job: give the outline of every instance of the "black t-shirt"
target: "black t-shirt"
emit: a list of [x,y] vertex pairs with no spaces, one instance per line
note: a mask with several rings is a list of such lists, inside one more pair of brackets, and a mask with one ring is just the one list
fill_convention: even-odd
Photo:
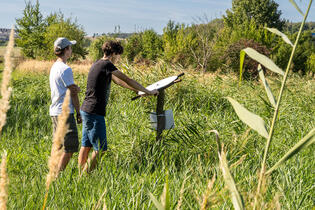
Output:
[[100,59],[94,63],[90,69],[88,76],[87,83],[87,87],[84,100],[80,109],[91,114],[95,114],[105,116],[106,111],[106,107],[109,96],[111,81],[113,71],[118,69],[108,60]]

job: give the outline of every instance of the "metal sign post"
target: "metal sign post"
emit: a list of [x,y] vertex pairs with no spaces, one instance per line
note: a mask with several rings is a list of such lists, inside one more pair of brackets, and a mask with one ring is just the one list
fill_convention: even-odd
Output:
[[[177,76],[175,76],[169,77],[159,81],[147,87],[148,90],[153,90],[155,89],[159,91],[159,95],[157,96],[157,100],[156,113],[151,113],[155,115],[156,115],[156,130],[157,134],[156,136],[156,140],[161,140],[163,130],[166,129],[166,117],[164,109],[165,93],[165,89],[171,86],[176,83],[182,81],[178,78],[184,75],[184,73],[181,74]],[[146,93],[140,92],[139,91],[138,95],[130,100],[134,100],[144,95]],[[167,109],[168,113],[171,112],[171,116],[173,116],[172,111]]]
[[160,89],[162,90],[159,90],[159,95],[157,97],[157,105],[156,109],[157,119],[157,131],[156,140],[161,140],[161,135],[163,131],[165,128],[165,117],[163,108],[164,106],[165,93],[164,89]]

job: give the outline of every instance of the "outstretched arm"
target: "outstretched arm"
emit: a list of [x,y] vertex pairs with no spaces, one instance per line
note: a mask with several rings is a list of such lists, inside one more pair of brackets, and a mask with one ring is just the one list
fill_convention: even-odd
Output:
[[118,70],[116,70],[112,72],[112,75],[123,81],[125,83],[130,87],[136,91],[141,91],[149,95],[154,95],[159,93],[157,92],[159,91],[155,90],[150,91],[145,88],[140,84],[134,80],[130,78],[126,75],[120,71]]
[[133,88],[130,86],[125,82],[114,75],[112,75],[112,80],[116,83],[114,84],[120,85],[120,86],[131,90],[137,93],[138,91],[137,89]]

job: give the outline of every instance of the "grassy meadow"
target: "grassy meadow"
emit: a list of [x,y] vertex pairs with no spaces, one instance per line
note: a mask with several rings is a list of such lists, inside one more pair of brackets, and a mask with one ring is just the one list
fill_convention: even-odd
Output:
[[[148,97],[134,101],[130,100],[134,93],[113,85],[106,118],[108,143],[108,150],[95,171],[86,176],[78,177],[77,153],[66,169],[51,186],[47,203],[47,209],[102,209],[106,205],[107,209],[155,209],[149,195],[149,191],[159,199],[163,191],[164,184],[168,179],[171,204],[171,209],[200,209],[209,182],[216,174],[216,181],[206,197],[208,201],[207,207],[211,209],[233,209],[229,194],[225,186],[218,163],[217,145],[214,135],[208,131],[216,129],[227,151],[227,157],[234,179],[248,209],[251,209],[266,140],[242,123],[238,118],[229,102],[224,97],[229,96],[236,99],[251,111],[263,117],[266,122],[270,122],[273,112],[261,83],[254,81],[244,81],[240,87],[236,76],[213,74],[199,74],[186,69],[159,62],[155,66],[149,67],[121,64],[120,69],[143,85],[147,85],[163,78],[185,72],[183,81],[166,90],[166,100],[165,109],[173,109],[176,127],[169,131],[164,131],[162,141],[156,143],[155,132],[150,129],[149,112],[155,110],[156,97]],[[7,150],[8,154],[7,164],[9,180],[8,209],[38,209],[42,207],[45,191],[45,181],[48,170],[47,161],[50,154],[52,141],[52,125],[49,115],[50,93],[47,69],[42,71],[22,71],[15,69],[11,84],[13,88],[7,122],[1,134],[0,151]],[[269,168],[315,126],[315,80],[290,75],[280,111],[279,119],[267,164]],[[279,202],[282,209],[312,209],[315,201],[315,170],[314,151],[314,144],[294,157],[270,176],[265,187],[264,201],[266,209],[276,209]],[[86,86],[87,73],[74,70],[75,81],[81,88],[80,98],[82,103]],[[281,83],[278,77],[268,77],[276,95]],[[79,137],[81,137],[81,125],[78,125]],[[0,64],[1,73],[4,67]]]

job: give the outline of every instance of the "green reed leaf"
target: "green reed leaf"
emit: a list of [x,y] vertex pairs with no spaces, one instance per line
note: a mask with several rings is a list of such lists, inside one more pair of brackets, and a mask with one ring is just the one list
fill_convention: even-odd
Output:
[[294,0],[289,0],[291,3],[298,11],[303,17],[304,15],[304,14],[298,6]]
[[283,41],[292,46],[293,48],[293,45],[289,38],[283,33],[279,31],[279,30],[275,28],[271,28],[265,27],[267,30],[281,37],[282,37]]
[[149,195],[153,203],[158,210],[164,210],[163,206],[155,197],[150,191],[149,194]]
[[251,48],[247,48],[242,50],[243,51],[251,58],[255,60],[264,66],[268,69],[272,71],[281,75],[284,75],[284,72],[270,59],[266,56],[262,54],[261,54],[255,50]]
[[240,104],[235,100],[229,97],[225,97],[229,100],[233,107],[236,113],[240,119],[241,120],[250,127],[256,131],[262,136],[266,138],[268,138],[268,133],[266,128],[265,123],[262,118],[255,114],[249,111]]
[[275,170],[282,164],[300,151],[305,148],[306,148],[312,144],[315,143],[315,128],[313,128],[309,133],[294,146],[271,168],[266,172],[266,174],[270,174],[271,173]]
[[240,83],[242,80],[243,66],[246,53],[242,50],[241,52],[240,50]]
[[276,107],[276,101],[267,81],[265,78],[263,70],[261,66],[261,65],[258,66],[259,76],[264,85],[268,98],[273,107]]
[[168,177],[167,175],[165,184],[164,188],[165,192],[163,192],[162,196],[166,196],[163,198],[161,198],[161,200],[163,199],[165,203],[164,204],[164,208],[165,210],[169,210],[170,208],[170,201],[169,186],[168,181]]
[[169,210],[170,208],[170,198],[169,189],[168,178],[168,174],[166,177],[166,181],[164,187],[163,192],[160,199],[161,201],[160,203],[150,191],[149,194],[149,195],[155,206],[158,210]]
[[235,182],[230,172],[228,165],[228,160],[227,162],[225,151],[224,153],[223,148],[220,154],[219,152],[219,154],[220,168],[222,172],[225,183],[229,190],[231,195],[231,199],[235,210],[240,210],[244,209],[244,206],[242,198],[240,194],[237,189]]

